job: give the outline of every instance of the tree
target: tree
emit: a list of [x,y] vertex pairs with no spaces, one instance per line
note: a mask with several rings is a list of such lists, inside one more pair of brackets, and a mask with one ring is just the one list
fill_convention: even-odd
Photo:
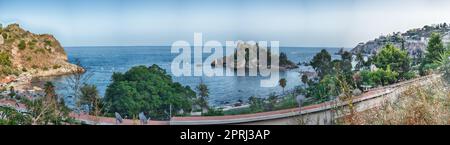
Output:
[[443,44],[441,36],[437,33],[433,33],[430,38],[429,43],[428,41],[427,51],[425,55],[426,62],[431,63],[438,60],[440,56],[440,55],[444,53],[446,49]]
[[341,63],[340,68],[341,66],[340,70],[341,70],[343,75],[347,81],[348,82],[350,82],[352,78],[353,73],[352,70],[353,66],[352,68],[352,54],[350,52],[346,51],[344,51],[341,55]]
[[295,63],[289,60],[286,54],[287,53],[281,52],[279,58],[279,64],[280,66],[293,67],[293,68],[297,67]]
[[77,102],[76,101],[76,106],[78,110],[81,109],[81,97],[80,99],[81,93],[81,88],[82,88],[84,84],[86,84],[91,77],[92,75],[92,73],[87,72],[83,67],[83,66],[79,60],[77,59],[75,59],[75,63],[78,67],[76,68],[71,70],[71,75],[67,77],[66,78],[65,80],[67,85],[69,89],[69,92]]
[[403,77],[403,74],[409,72],[410,69],[411,59],[407,53],[406,51],[403,51],[398,48],[395,47],[391,44],[387,44],[374,58],[374,64],[379,68],[383,68],[381,69],[387,70],[387,69],[389,65],[391,69],[392,67],[392,71],[399,72]]
[[321,81],[312,85],[308,88],[307,89],[307,97],[311,97],[315,98],[319,102],[324,102],[329,100],[329,97],[333,96],[337,96],[339,93],[339,86],[337,85],[337,81],[335,76],[330,75],[326,75]]
[[437,63],[439,66],[439,71],[444,74],[443,75],[444,80],[448,83],[450,83],[450,47],[445,53],[440,56],[440,60],[439,58],[438,61],[434,62]]
[[208,100],[209,96],[209,90],[206,84],[202,83],[204,82],[202,80],[199,85],[196,88],[198,92],[198,96],[199,94],[200,98],[198,98],[198,103],[201,108],[202,108],[202,112],[205,113],[209,110]]
[[55,88],[53,84],[51,82],[47,82],[44,87],[45,96],[32,100],[25,100],[25,103],[27,108],[29,112],[32,117],[32,124],[39,125],[49,125],[47,124],[59,125],[63,124],[65,122],[69,122],[69,123],[73,120],[69,115],[70,109],[66,107],[66,106],[63,99],[59,100],[54,88]]
[[169,119],[170,107],[177,113],[182,112],[191,112],[192,103],[196,96],[194,91],[188,86],[183,86],[179,83],[173,82],[172,77],[167,74],[165,70],[156,65],[149,66],[151,67],[141,66],[136,66],[124,73],[114,73],[112,76],[112,83],[107,87],[104,100],[108,105],[107,113],[113,114],[115,111],[126,116],[131,116],[139,114],[141,112],[149,112],[149,115],[153,118],[161,120]]
[[264,99],[253,96],[252,95],[249,99],[250,107],[251,112],[260,112],[264,111]]
[[275,106],[278,100],[278,96],[274,93],[271,93],[268,98],[267,100],[268,102],[266,109],[268,111],[274,110],[275,108]]
[[102,99],[101,99],[98,91],[96,86],[94,85],[85,84],[81,87],[80,92],[81,90],[80,103],[81,105],[85,105],[89,107],[88,113],[95,116],[100,116],[104,105],[103,104]]
[[307,75],[305,74],[304,73],[301,77],[301,82],[306,85],[308,84],[309,79]]
[[31,117],[26,113],[22,113],[18,111],[14,108],[8,107],[1,107],[0,105],[0,125],[31,125]]
[[382,68],[381,68],[376,71],[371,72],[365,70],[360,72],[361,78],[361,84],[364,85],[376,86],[377,85],[388,85],[397,82],[399,75],[399,73],[392,71],[390,66],[388,66],[386,70]]
[[326,75],[330,74],[332,70],[331,69],[331,56],[324,48],[321,52],[315,55],[310,63],[311,65],[315,70],[318,74],[319,77],[322,78]]
[[356,61],[355,70],[359,71],[360,70],[364,68],[364,63],[365,63],[363,54],[360,52],[358,53],[357,53],[356,57]]
[[433,69],[434,69],[437,67],[434,62],[439,61],[440,57],[445,51],[446,50],[443,44],[441,36],[437,33],[432,33],[430,37],[425,55],[425,57],[422,62],[419,69],[421,75],[426,75],[428,70]]
[[44,88],[45,98],[51,101],[57,100],[57,96],[55,91],[55,87],[52,82],[46,82],[44,86]]
[[282,88],[283,90],[283,94],[284,92],[284,90],[287,84],[286,85],[287,81],[285,78],[283,78],[279,80],[279,84]]

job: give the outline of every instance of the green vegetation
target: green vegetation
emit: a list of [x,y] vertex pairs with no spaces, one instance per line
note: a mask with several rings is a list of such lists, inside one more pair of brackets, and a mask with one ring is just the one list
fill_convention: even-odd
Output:
[[196,89],[198,92],[198,94],[200,98],[198,98],[197,103],[202,109],[202,113],[210,112],[208,111],[209,109],[208,101],[209,95],[209,88],[208,90],[207,85],[202,82],[196,87]]
[[[114,73],[112,77],[112,83],[108,86],[104,100],[110,107],[106,113],[112,113],[117,112],[126,116],[131,116],[136,115],[141,112],[149,112],[152,119],[169,119],[169,111],[176,115],[181,113],[179,112],[190,112],[192,108],[191,107],[195,98],[195,92],[188,86],[185,87],[178,83],[173,82],[171,76],[167,74],[165,70],[156,65],[149,66],[151,67],[140,66],[134,67],[125,73]],[[171,107],[174,111],[170,111]]]
[[380,86],[392,84],[397,82],[399,75],[400,74],[396,72],[391,70],[391,66],[390,68],[389,64],[385,71],[383,68],[381,68],[375,71],[365,71],[365,70],[360,72],[362,80],[361,82],[357,82],[357,83],[361,83],[361,85],[378,86]]
[[5,107],[0,107],[0,112],[2,112],[2,116],[0,119],[0,124],[13,125],[61,125],[67,123],[72,123],[74,122],[73,118],[69,117],[70,109],[65,106],[64,100],[58,97],[55,92],[55,86],[50,82],[46,82],[44,89],[45,95],[37,97],[36,99],[30,100],[24,97],[19,96],[15,97],[19,103],[24,103],[28,111],[25,113],[20,112],[13,108]]
[[12,66],[12,63],[10,59],[10,55],[8,53],[4,52],[0,52],[0,77],[2,76],[11,75],[9,74],[14,74],[15,72],[15,71]]
[[27,44],[28,48],[30,49],[34,49],[35,46],[37,41],[36,40],[32,40],[33,41],[29,41]]
[[47,46],[52,46],[53,43],[52,42],[48,40],[44,40],[44,44]]
[[[293,108],[298,106],[298,104],[295,100],[295,95],[293,94],[288,94],[285,96],[278,96],[274,93],[271,93],[268,98],[261,98],[253,96],[248,99],[248,101],[250,105],[250,107],[236,109],[228,110],[223,112],[224,115],[229,115],[246,114],[257,113],[261,112],[278,110],[285,109]],[[303,104],[310,104],[310,102],[306,102]]]
[[397,48],[390,44],[387,44],[374,58],[374,59],[373,63],[379,68],[386,70],[390,67],[393,71],[399,73],[402,78],[403,74],[409,72],[410,70],[411,59],[407,53],[407,52],[398,48]]
[[16,109],[8,107],[0,107],[0,111],[2,115],[0,118],[0,125],[30,125],[32,122],[31,116],[26,113],[21,113],[17,111],[16,110]]
[[79,101],[80,105],[86,105],[88,108],[87,112],[92,115],[97,116],[98,116],[102,115],[105,108],[105,104],[103,100],[101,98],[98,91],[96,86],[95,85],[83,84],[83,85],[80,89],[80,96]]
[[319,78],[323,78],[325,76],[329,74],[331,74],[332,69],[331,65],[331,56],[324,48],[320,53],[316,54],[313,58],[310,64],[315,69],[318,74]]
[[287,84],[287,80],[284,78],[283,78],[279,80],[279,84],[282,88],[284,93],[284,90]]
[[11,62],[9,54],[5,52],[0,52],[0,66],[11,66]]
[[8,39],[8,34],[6,33],[2,33],[2,35],[5,41],[6,40]]
[[34,53],[38,53],[45,54],[46,53],[45,49],[41,48],[37,48],[39,49],[34,50]]
[[61,65],[55,64],[55,66],[54,64],[52,68],[54,69],[58,69],[61,68]]
[[280,66],[284,66],[290,68],[296,68],[297,66],[294,62],[290,61],[287,56],[286,53],[282,52],[281,51],[279,58],[279,64]]
[[23,40],[22,39],[18,45],[19,50],[24,50],[27,46],[25,41]]
[[450,47],[449,45],[445,53],[441,54],[439,58],[435,63],[436,64],[439,66],[438,69],[441,72],[439,73],[443,73],[443,77],[446,82],[450,84]]
[[439,66],[434,62],[439,61],[440,57],[445,53],[446,49],[443,44],[441,36],[437,33],[433,33],[430,38],[430,39],[428,43],[427,50],[425,54],[425,58],[423,59],[419,69],[421,75],[426,75],[430,73],[431,73],[430,70],[434,70]]

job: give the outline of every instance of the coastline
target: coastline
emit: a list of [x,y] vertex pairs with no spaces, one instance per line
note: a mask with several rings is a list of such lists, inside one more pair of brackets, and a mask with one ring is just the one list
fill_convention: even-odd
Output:
[[[62,67],[44,71],[45,70],[31,70],[27,72],[22,73],[17,76],[11,77],[11,76],[9,77],[13,79],[8,83],[6,83],[5,87],[14,87],[15,90],[21,92],[19,91],[24,91],[35,90],[36,86],[32,86],[32,80],[36,78],[49,77],[62,76],[74,74],[77,70],[81,69],[83,73],[84,72],[84,68],[80,68],[82,67],[66,62]],[[40,90],[39,86],[36,90]]]

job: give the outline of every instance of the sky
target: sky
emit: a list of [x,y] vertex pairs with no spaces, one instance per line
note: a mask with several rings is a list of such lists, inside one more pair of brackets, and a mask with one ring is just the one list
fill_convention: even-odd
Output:
[[280,46],[327,47],[354,47],[360,42],[371,40],[381,35],[389,34],[393,32],[403,32],[412,28],[419,28],[426,25],[450,22],[450,1],[446,0],[157,0],[19,0],[0,0],[0,21],[4,25],[12,23],[19,23],[22,27],[35,33],[47,33],[52,34],[65,46],[135,46],[158,45],[169,45],[176,41],[181,40],[193,42],[194,32],[203,33],[203,41],[216,40],[220,42],[241,40],[248,41],[280,41]]

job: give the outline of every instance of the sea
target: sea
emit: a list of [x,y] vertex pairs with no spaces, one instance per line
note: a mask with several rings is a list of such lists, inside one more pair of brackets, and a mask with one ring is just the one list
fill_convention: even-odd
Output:
[[[96,85],[101,96],[105,96],[105,90],[111,82],[111,77],[114,72],[125,72],[135,66],[143,65],[148,66],[155,64],[166,70],[168,74],[172,75],[173,81],[189,86],[194,89],[202,80],[208,87],[210,92],[209,101],[210,105],[218,106],[233,103],[239,100],[247,101],[249,97],[253,96],[260,97],[266,97],[272,93],[281,94],[283,89],[279,86],[273,87],[261,87],[259,82],[263,79],[267,79],[267,77],[257,76],[216,76],[212,77],[204,76],[200,77],[196,76],[188,76],[174,77],[171,72],[171,64],[174,59],[180,53],[171,53],[171,46],[102,46],[100,47],[64,47],[68,56],[69,61],[73,63],[79,61],[86,70],[86,74],[90,76],[87,83]],[[340,59],[340,56],[336,54],[340,48],[325,48],[302,47],[280,47],[280,52],[287,53],[288,59],[296,63],[301,63],[308,62],[319,52],[323,49],[326,49],[331,54],[333,59]],[[74,99],[71,100],[71,95],[70,90],[67,84],[67,76],[42,78],[37,81],[42,82],[50,81],[54,83],[57,89],[57,93],[65,98],[67,104],[74,104]],[[312,67],[308,66],[300,65],[300,68],[286,71],[280,71],[280,78],[287,78],[287,85],[285,90],[292,90],[295,86],[303,85],[301,82],[299,71],[312,71]],[[202,53],[204,60],[212,54]]]

